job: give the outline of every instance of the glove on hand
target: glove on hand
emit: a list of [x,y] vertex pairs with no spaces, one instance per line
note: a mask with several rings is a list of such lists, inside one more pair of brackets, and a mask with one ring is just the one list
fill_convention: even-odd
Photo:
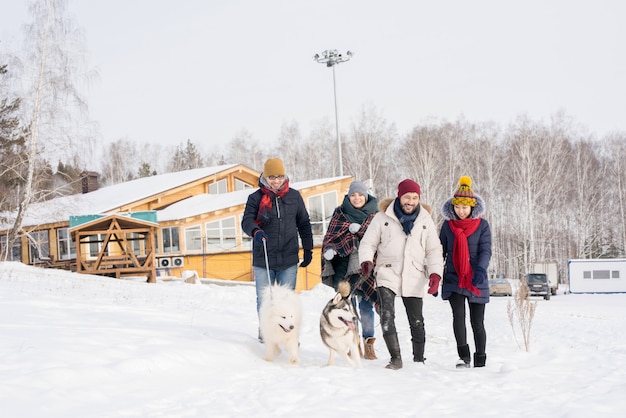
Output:
[[349,232],[353,233],[351,234],[356,234],[360,229],[361,228],[361,224],[357,223],[351,223],[349,226]]
[[332,260],[337,253],[334,249],[330,248],[324,252],[324,258],[329,261]]
[[258,243],[262,243],[263,239],[267,241],[268,237],[262,229],[257,229],[254,233],[254,238]]
[[429,277],[428,289],[428,293],[436,297],[438,296],[438,291],[439,285],[441,278],[440,276],[434,273],[431,273]]
[[312,254],[313,256],[312,250],[304,250],[304,254],[303,261],[300,265],[300,267],[306,267],[311,263],[312,259]]
[[369,277],[373,270],[374,266],[373,262],[371,261],[365,261],[361,263],[361,271],[363,276],[365,277]]
[[477,266],[475,267],[474,268],[474,274],[472,280],[472,284],[475,286],[479,286],[479,285],[484,283],[486,279],[487,275],[486,270],[481,267]]

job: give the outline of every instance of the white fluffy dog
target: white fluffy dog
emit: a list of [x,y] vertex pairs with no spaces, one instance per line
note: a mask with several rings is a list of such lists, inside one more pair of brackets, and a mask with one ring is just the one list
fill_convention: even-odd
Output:
[[264,359],[267,361],[273,361],[273,358],[281,353],[281,345],[287,352],[290,363],[295,364],[299,363],[299,335],[301,327],[301,321],[302,315],[300,299],[294,291],[286,287],[275,285],[265,289],[259,311],[260,327],[261,332],[266,349]]

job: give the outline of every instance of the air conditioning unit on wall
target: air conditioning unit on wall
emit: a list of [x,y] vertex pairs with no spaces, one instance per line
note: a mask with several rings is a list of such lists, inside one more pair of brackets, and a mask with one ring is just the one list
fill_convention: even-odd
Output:
[[167,268],[172,267],[172,261],[170,257],[159,257],[161,258],[157,258],[157,261],[158,267],[163,268]]
[[172,267],[183,267],[184,265],[184,257],[172,257]]

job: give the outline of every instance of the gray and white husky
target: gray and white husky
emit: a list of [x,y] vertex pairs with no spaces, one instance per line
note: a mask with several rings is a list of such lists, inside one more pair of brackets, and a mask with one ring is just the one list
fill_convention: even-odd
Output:
[[334,365],[335,353],[339,354],[351,366],[356,368],[362,366],[358,347],[359,341],[358,328],[357,324],[358,316],[353,304],[349,298],[350,292],[350,284],[346,281],[341,281],[338,286],[338,292],[325,306],[320,318],[320,332],[323,343],[329,348],[329,354],[328,365]]

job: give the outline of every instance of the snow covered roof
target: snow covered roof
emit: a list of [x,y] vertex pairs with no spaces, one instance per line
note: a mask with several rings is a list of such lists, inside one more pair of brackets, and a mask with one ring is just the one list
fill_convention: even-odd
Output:
[[[142,178],[101,188],[90,193],[73,195],[54,199],[40,203],[32,204],[29,208],[23,222],[23,226],[30,226],[65,221],[73,215],[99,214],[108,212],[114,209],[163,192],[187,184],[232,168],[239,164],[217,166],[194,169]],[[9,219],[0,221],[0,229],[8,229],[16,213],[4,214]]]
[[[179,202],[173,204],[162,210],[157,211],[157,218],[159,222],[177,220],[223,209],[239,205],[245,204],[249,195],[258,189],[256,188],[221,194],[204,194],[193,196]],[[345,176],[291,183],[290,187],[297,190],[305,189],[321,185],[346,178]]]
[[[238,164],[219,166],[195,169],[143,178],[101,188],[90,193],[73,195],[31,205],[23,222],[23,226],[31,226],[66,221],[72,216],[107,213],[117,208],[203,178],[230,169]],[[157,218],[158,222],[181,219],[230,207],[245,203],[249,194],[256,190],[255,188],[215,195],[203,194],[193,196],[171,205],[164,209],[157,211]],[[305,189],[347,178],[347,176],[320,179],[292,183],[291,187],[298,190]],[[0,230],[8,229],[12,225],[8,222],[0,221]],[[14,217],[12,212],[10,219]]]

